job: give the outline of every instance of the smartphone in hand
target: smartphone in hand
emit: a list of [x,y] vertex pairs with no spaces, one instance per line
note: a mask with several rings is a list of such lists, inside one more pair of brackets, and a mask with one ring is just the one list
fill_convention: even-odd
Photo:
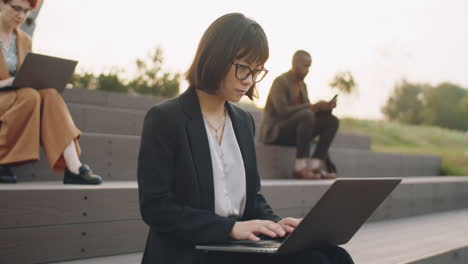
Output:
[[328,102],[331,103],[336,102],[338,95],[339,94],[335,94],[335,96]]

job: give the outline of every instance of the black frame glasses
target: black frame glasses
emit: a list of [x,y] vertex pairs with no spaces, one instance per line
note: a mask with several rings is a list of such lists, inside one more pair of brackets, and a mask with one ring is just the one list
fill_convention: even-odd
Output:
[[268,72],[268,70],[264,68],[256,70],[252,70],[249,66],[241,64],[232,63],[236,68],[235,72],[235,76],[237,79],[242,81],[246,79],[250,76],[252,75],[252,79],[254,83],[257,83],[264,79]]
[[8,4],[15,12],[20,13],[25,13],[23,14],[27,15],[33,10],[31,9],[26,9],[20,6],[14,5],[10,3],[12,2],[8,2]]

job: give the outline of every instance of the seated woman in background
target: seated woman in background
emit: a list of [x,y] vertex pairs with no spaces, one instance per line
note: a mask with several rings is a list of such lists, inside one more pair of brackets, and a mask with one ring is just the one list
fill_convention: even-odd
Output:
[[9,166],[39,160],[39,146],[42,145],[51,167],[54,172],[64,172],[63,183],[68,184],[99,184],[102,180],[100,176],[93,174],[91,170],[86,164],[82,164],[79,159],[80,149],[78,142],[80,132],[76,127],[68,110],[60,94],[53,88],[38,90],[27,87],[16,89],[11,88],[15,73],[23,61],[27,53],[31,51],[31,38],[19,28],[26,19],[29,12],[38,6],[40,0],[0,0],[0,135],[0,183],[16,183],[16,178]]
[[245,95],[252,99],[256,83],[262,80],[267,72],[264,65],[269,55],[267,38],[260,25],[241,14],[234,13],[222,16],[210,25],[203,36],[187,76],[190,86],[183,94],[150,109],[145,117],[138,162],[138,181],[142,219],[150,226],[142,263],[188,264],[201,263],[307,263],[315,264],[336,263],[354,263],[348,253],[340,247],[331,247],[320,249],[308,249],[293,255],[269,256],[260,254],[224,253],[219,254],[209,253],[203,254],[195,250],[195,244],[226,242],[230,239],[260,241],[259,235],[282,237],[295,229],[301,220],[289,217],[283,219],[276,215],[260,192],[260,180],[257,167],[254,138],[254,123],[252,115],[229,102],[237,102]]

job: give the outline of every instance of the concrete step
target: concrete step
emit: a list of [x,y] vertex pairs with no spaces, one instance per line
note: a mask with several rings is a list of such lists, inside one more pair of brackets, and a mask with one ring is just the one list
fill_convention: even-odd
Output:
[[[140,136],[142,130],[144,117],[147,111],[126,108],[110,107],[84,104],[68,103],[68,107],[77,127],[86,132],[123,135],[136,135]],[[332,146],[342,148],[352,148],[370,150],[371,142],[370,136],[358,134],[346,133],[338,133],[334,141]],[[255,116],[261,115],[260,111]],[[259,121],[257,126],[259,126]]]
[[[151,107],[165,100],[160,98],[135,95],[114,93],[98,91],[92,91],[84,89],[67,89],[63,94],[73,118],[78,127],[83,131],[87,132],[126,135],[141,135],[143,120],[147,110]],[[345,134],[338,134],[334,142],[335,147],[348,148],[370,149],[371,140],[369,136],[365,135],[347,133]],[[257,127],[260,127],[262,116],[262,111],[250,111],[255,120]]]
[[[139,136],[119,135],[88,133],[84,133],[79,141],[82,148],[82,161],[90,166],[94,172],[102,176],[106,181],[136,180],[136,174],[138,153],[140,141]],[[62,175],[57,175],[51,172],[48,162],[41,150],[41,159],[37,162],[14,168],[13,169],[18,178],[18,181],[62,181]]]
[[[397,175],[400,177],[408,177],[434,175],[440,175],[441,158],[437,156],[427,155],[416,155],[392,153],[382,153],[359,149],[337,148],[331,148],[330,153],[331,159],[335,162],[340,177],[391,177]],[[259,144],[256,146],[258,166],[261,177],[267,179],[283,179],[292,178],[292,172],[294,169],[296,149],[292,147],[269,145]]]
[[148,110],[151,107],[166,100],[161,98],[155,97],[120,93],[100,91],[98,90],[90,90],[78,88],[74,88],[72,89],[65,89],[62,95],[64,99],[67,103],[81,104],[105,107],[117,108],[122,109],[130,109],[144,111]]
[[[344,246],[350,253],[356,263],[363,264],[433,264],[437,263],[444,264],[468,264],[468,209],[465,210],[413,217],[381,222],[376,222],[365,224],[349,243]],[[59,263],[66,264],[136,264],[141,262],[142,252],[135,253],[87,259],[72,261],[64,261]]]
[[[115,109],[115,108],[123,110],[131,110],[146,111],[153,106],[167,100],[167,98],[162,98],[151,96],[143,96],[134,94],[130,94],[92,90],[77,88],[65,89],[62,95],[66,103],[71,104],[95,106],[106,107]],[[261,122],[262,111],[253,111],[252,114],[256,122]]]
[[[338,167],[341,177],[375,177],[410,176],[439,175],[440,158],[433,156],[412,155],[381,153],[377,153],[366,150],[339,148],[331,148],[331,155]],[[140,141],[140,136],[103,134],[97,133],[83,133],[80,142],[83,151],[82,161],[90,165],[94,172],[102,176],[107,181],[136,180],[137,159]],[[265,179],[284,179],[291,178],[291,173],[294,165],[295,153],[294,147],[267,146],[260,144],[257,147],[257,155],[258,165],[261,177]],[[14,168],[19,181],[40,181],[61,180],[62,175],[55,175],[50,172],[46,158],[42,158],[39,162]]]
[[[141,220],[139,213],[137,182],[107,182],[98,186],[64,185],[58,182],[30,182],[13,185],[0,185],[0,253],[0,263],[32,263],[57,261],[126,253],[142,251],[148,229]],[[468,178],[458,177],[429,177],[427,178],[409,178],[404,180],[368,220],[369,222],[384,221],[412,216],[468,209]],[[262,180],[262,192],[278,214],[284,216],[302,217],[313,206],[334,181]],[[399,230],[396,226],[394,232]]]
[[122,135],[136,135],[140,136],[141,134],[144,118],[147,111],[114,107],[108,107],[92,105],[88,105],[72,103],[68,103],[67,105],[76,125],[81,131],[94,133],[98,133]]

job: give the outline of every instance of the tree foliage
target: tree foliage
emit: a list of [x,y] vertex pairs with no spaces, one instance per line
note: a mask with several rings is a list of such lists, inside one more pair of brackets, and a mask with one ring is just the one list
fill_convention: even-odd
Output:
[[162,66],[163,62],[162,49],[156,48],[153,52],[149,54],[147,59],[137,59],[136,62],[138,73],[136,77],[128,85],[133,88],[135,92],[145,95],[152,95],[164,97],[173,97],[177,95],[179,91],[179,83],[180,75],[179,73],[171,74],[162,72]]
[[96,79],[97,89],[107,91],[109,91],[125,93],[129,92],[129,87],[126,85],[124,83],[119,76],[120,76],[120,72],[123,72],[123,70],[118,70],[114,69],[109,72],[105,74],[103,73],[99,74]]
[[126,93],[136,93],[144,95],[150,95],[168,98],[176,96],[179,92],[180,84],[180,73],[173,73],[163,72],[163,51],[158,46],[149,54],[147,58],[142,59],[138,58],[135,62],[137,69],[136,75],[127,82],[122,79],[123,70],[118,70],[114,69],[107,73],[94,74],[89,72],[77,73],[73,75],[71,80],[73,87],[77,87],[89,89],[93,89]]
[[389,119],[398,121],[403,123],[412,124],[422,124],[424,120],[423,115],[423,103],[422,98],[423,92],[427,85],[421,84],[412,84],[405,80],[400,81],[402,82],[396,84],[393,93],[387,101],[386,105],[382,109],[383,114]]
[[354,93],[353,92],[357,90],[357,85],[350,71],[346,71],[344,72],[339,72],[334,76],[333,80],[329,83],[330,87],[346,94]]
[[454,84],[446,82],[436,86],[432,86],[427,84],[411,83],[405,80],[403,80],[396,84],[393,92],[382,109],[382,113],[390,120],[397,121],[409,124],[419,124],[434,125],[447,128],[463,130],[468,130],[468,90]]

